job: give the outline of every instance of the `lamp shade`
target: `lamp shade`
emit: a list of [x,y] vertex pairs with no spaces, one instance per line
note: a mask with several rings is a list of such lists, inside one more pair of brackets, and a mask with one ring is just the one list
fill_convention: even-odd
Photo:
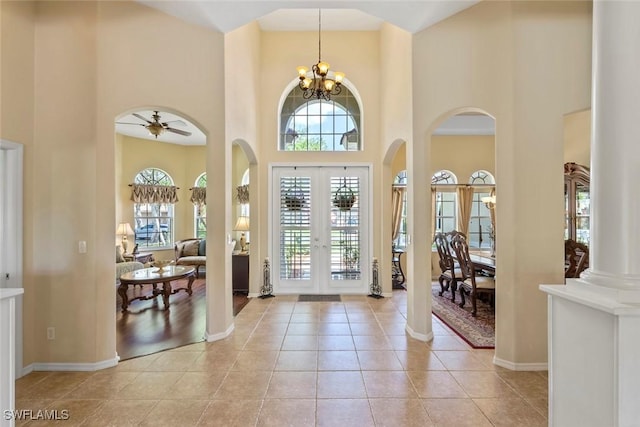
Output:
[[250,226],[249,217],[245,216],[239,216],[235,225],[234,230],[237,231],[248,231],[250,230]]
[[131,235],[135,234],[129,223],[120,223],[117,228],[116,233],[116,235],[121,236],[125,236]]

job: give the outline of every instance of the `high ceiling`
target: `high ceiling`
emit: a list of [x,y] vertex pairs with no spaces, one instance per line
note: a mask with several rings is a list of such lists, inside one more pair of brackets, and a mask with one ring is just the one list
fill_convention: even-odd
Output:
[[257,20],[265,31],[310,30],[317,29],[317,9],[323,9],[323,29],[360,31],[374,29],[385,21],[412,33],[420,31],[479,2],[479,0],[419,0],[415,1],[389,0],[350,1],[344,0],[323,1],[307,0],[282,1],[276,0],[241,1],[234,0],[137,0],[138,2],[189,22],[218,30],[225,33]]
[[[318,11],[320,7],[322,18],[322,31],[377,31],[385,21],[412,33],[418,32],[479,2],[479,0],[455,0],[381,1],[377,0],[359,1],[336,0],[330,1],[300,0],[286,1],[264,0],[251,1],[235,0],[137,0],[138,2],[183,20],[226,33],[256,20],[263,31],[318,31]],[[140,120],[131,114],[121,118],[117,122],[141,124],[116,124],[116,132],[135,137],[185,145],[204,145],[206,140],[205,135],[194,125],[187,120],[167,112],[160,112],[162,122],[180,120],[173,127],[193,133],[187,137],[166,131],[156,138],[147,131]],[[470,134],[481,135],[494,134],[494,122],[490,117],[465,115],[451,118],[439,128],[436,134]],[[152,117],[153,111],[137,111],[143,117]]]

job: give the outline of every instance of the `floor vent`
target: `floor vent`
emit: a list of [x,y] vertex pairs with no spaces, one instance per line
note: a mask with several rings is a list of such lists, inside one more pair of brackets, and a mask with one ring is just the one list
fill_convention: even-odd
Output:
[[340,295],[306,295],[302,294],[304,295],[299,295],[298,302],[340,302],[341,300]]

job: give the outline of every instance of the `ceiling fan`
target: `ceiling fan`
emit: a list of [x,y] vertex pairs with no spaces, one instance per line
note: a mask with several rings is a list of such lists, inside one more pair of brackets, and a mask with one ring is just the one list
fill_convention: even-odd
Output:
[[156,138],[165,131],[174,133],[185,136],[192,136],[191,132],[186,131],[173,128],[168,124],[175,123],[185,126],[185,123],[181,120],[174,120],[165,122],[161,122],[160,119],[159,111],[154,111],[152,117],[152,121],[137,113],[132,113],[133,116],[145,122],[146,123],[130,123],[118,122],[118,124],[124,124],[139,125],[145,127],[149,132],[152,135]]

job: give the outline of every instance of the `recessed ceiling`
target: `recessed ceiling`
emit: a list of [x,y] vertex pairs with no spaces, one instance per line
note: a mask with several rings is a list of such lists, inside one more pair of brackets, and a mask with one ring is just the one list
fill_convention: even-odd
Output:
[[[182,145],[206,145],[206,137],[204,133],[191,122],[175,114],[159,111],[160,122],[165,123],[169,123],[170,127],[183,131],[190,132],[191,136],[185,136],[164,130],[157,138],[149,133],[145,126],[147,123],[141,120],[132,114],[126,115],[116,120],[115,129],[116,133],[132,137]],[[136,113],[152,121],[152,116],[155,111],[148,110],[136,111]]]
[[[361,1],[335,0],[331,1],[299,0],[288,1],[272,0],[248,1],[225,0],[185,1],[177,0],[136,0],[137,2],[164,12],[172,16],[225,33],[257,20],[266,31],[289,31],[288,27],[295,27],[297,31],[308,31],[317,30],[317,19],[308,20],[308,16],[316,14],[319,7],[328,14],[323,20],[323,28],[330,30],[346,30],[357,31],[370,30],[375,21],[385,21],[411,33],[420,31],[479,2],[481,0],[443,0],[391,1],[377,0]],[[268,16],[275,12],[275,16]]]
[[[280,9],[259,18],[257,21],[260,27],[264,31],[302,31],[317,30],[319,14],[317,9]],[[384,21],[380,19],[356,9],[324,9],[320,11],[321,15],[321,25],[322,31],[378,31]]]

